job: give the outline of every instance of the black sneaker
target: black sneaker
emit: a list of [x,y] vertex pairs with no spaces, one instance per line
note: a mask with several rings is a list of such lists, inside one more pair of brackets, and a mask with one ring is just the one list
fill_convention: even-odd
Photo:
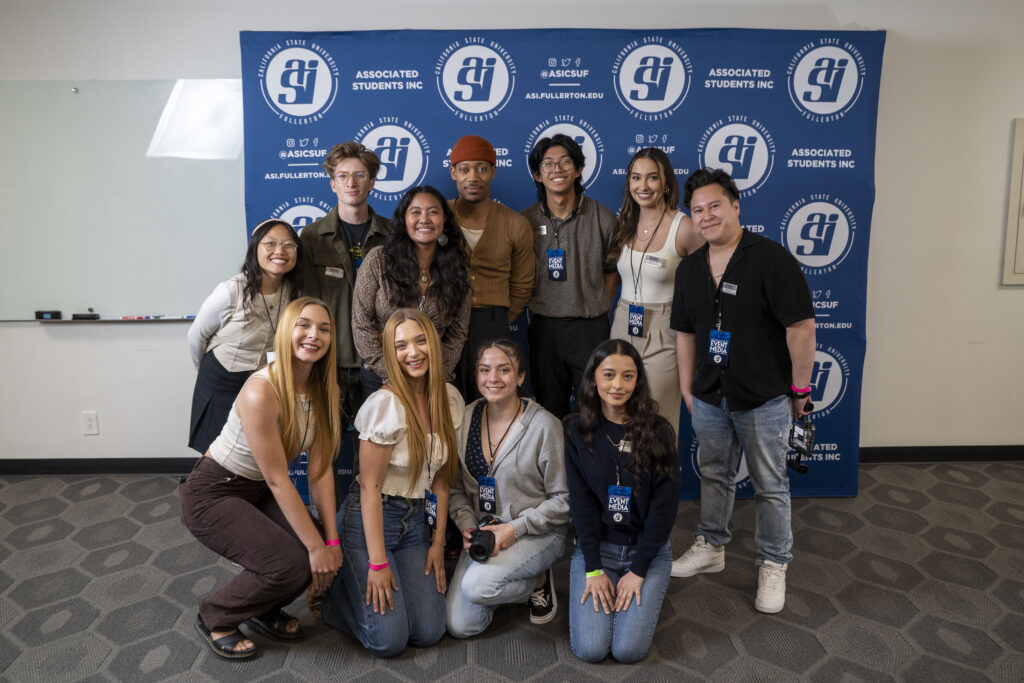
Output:
[[530,619],[533,624],[544,624],[549,622],[556,616],[557,610],[557,601],[555,592],[553,589],[553,573],[550,568],[547,573],[547,580],[544,585],[538,588],[531,593],[528,602],[530,610]]

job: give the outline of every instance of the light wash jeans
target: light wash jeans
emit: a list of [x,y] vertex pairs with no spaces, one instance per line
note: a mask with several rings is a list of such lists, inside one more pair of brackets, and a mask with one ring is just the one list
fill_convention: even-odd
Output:
[[425,520],[423,500],[384,495],[383,508],[383,525],[387,560],[399,589],[393,592],[394,609],[378,615],[365,602],[368,566],[368,555],[362,522],[359,490],[355,489],[349,493],[337,516],[345,561],[322,600],[322,618],[325,623],[357,639],[372,653],[384,657],[398,655],[409,645],[427,647],[437,643],[445,633],[445,597],[437,590],[434,574],[424,575],[431,531]]
[[752,410],[730,412],[724,399],[719,407],[693,398],[692,426],[699,442],[698,464],[701,472],[701,507],[697,535],[703,535],[708,543],[716,547],[726,544],[731,538],[728,525],[733,510],[735,495],[734,481],[742,449],[755,492],[756,529],[755,538],[758,548],[758,566],[766,559],[785,565],[792,560],[791,504],[786,466],[786,457],[791,416],[791,405],[788,397],[782,396],[771,400]]
[[[594,663],[602,661],[610,653],[613,658],[624,663],[636,662],[645,658],[651,645],[670,577],[672,558],[670,543],[666,543],[652,561],[640,589],[640,606],[634,600],[627,610],[605,614],[603,610],[595,611],[592,596],[588,596],[586,604],[580,602],[586,585],[585,562],[579,546],[575,550],[570,565],[570,592],[569,597],[570,641],[573,652],[582,660]],[[615,586],[631,565],[634,546],[622,546],[602,542],[600,548],[603,571]]]
[[526,535],[482,564],[472,560],[464,550],[461,554],[448,591],[447,604],[448,631],[453,637],[464,638],[483,632],[491,622],[495,608],[499,605],[525,602],[533,591],[538,577],[554,564],[564,551],[567,540],[567,528],[540,535]]

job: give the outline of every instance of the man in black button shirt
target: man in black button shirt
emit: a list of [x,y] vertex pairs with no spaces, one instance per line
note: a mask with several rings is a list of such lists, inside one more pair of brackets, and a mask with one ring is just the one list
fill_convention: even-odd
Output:
[[789,486],[786,471],[787,440],[791,416],[806,415],[815,348],[814,310],[807,285],[796,259],[780,244],[742,229],[739,220],[739,193],[731,177],[721,170],[699,169],[685,182],[684,199],[695,226],[708,243],[682,261],[676,273],[671,328],[676,331],[681,391],[699,443],[698,459],[701,473],[701,512],[694,545],[673,563],[672,576],[682,577],[724,570],[724,546],[730,539],[728,524],[733,509],[736,474],[742,449],[755,491],[759,578],[755,609],[770,613],[781,611],[785,600],[785,570],[792,557]]

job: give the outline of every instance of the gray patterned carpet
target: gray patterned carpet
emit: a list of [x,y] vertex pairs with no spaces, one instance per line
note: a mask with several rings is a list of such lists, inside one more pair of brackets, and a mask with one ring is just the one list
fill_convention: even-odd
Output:
[[[1019,681],[1024,680],[1024,463],[862,465],[859,497],[851,499],[807,499],[794,501],[795,560],[790,567],[787,607],[776,616],[761,615],[752,608],[755,583],[752,502],[738,502],[724,573],[672,580],[651,653],[641,665],[585,664],[575,659],[568,645],[566,562],[556,569],[561,606],[555,622],[539,627],[530,625],[525,607],[501,608],[492,627],[482,636],[465,642],[446,637],[438,646],[382,661],[366,655],[354,642],[312,621],[304,606],[295,605],[308,637],[292,647],[255,637],[262,654],[253,662],[226,663],[212,656],[193,633],[193,621],[198,598],[232,575],[234,567],[200,546],[178,522],[177,480],[174,476],[8,477],[0,481],[0,673],[5,681],[342,681],[645,681]],[[688,545],[698,504],[682,502],[672,542],[677,552]]]

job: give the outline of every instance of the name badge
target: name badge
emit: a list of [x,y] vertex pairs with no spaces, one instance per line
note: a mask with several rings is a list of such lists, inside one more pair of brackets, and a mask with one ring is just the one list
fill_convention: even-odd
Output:
[[722,284],[722,293],[735,296],[737,293],[737,285],[732,283],[724,282]]
[[565,258],[563,249],[548,249],[547,253],[548,275],[550,280],[557,281],[564,281],[565,277]]
[[628,308],[628,332],[630,336],[642,337],[644,328],[644,306],[636,304],[630,304]]
[[426,522],[431,529],[437,529],[437,495],[428,489],[425,492],[425,499],[424,512]]
[[711,364],[724,367],[728,365],[728,360],[730,340],[731,335],[728,331],[712,330],[710,334],[708,360]]
[[275,359],[277,354],[273,351],[267,351],[266,354],[266,360],[267,364],[272,363]]
[[607,511],[610,516],[611,522],[618,525],[628,525],[630,518],[631,487],[625,486],[621,486],[609,485],[608,489],[607,506]]
[[345,272],[343,268],[333,267],[328,266],[325,270],[325,275],[329,277],[340,278],[345,278]]
[[496,480],[492,477],[482,476],[478,478],[479,504],[479,511],[493,514],[496,509]]
[[644,256],[643,263],[649,266],[657,268],[664,268],[665,264],[664,259],[653,255],[648,254]]
[[547,234],[547,225],[539,225],[537,228],[537,233],[542,236],[546,236]]

